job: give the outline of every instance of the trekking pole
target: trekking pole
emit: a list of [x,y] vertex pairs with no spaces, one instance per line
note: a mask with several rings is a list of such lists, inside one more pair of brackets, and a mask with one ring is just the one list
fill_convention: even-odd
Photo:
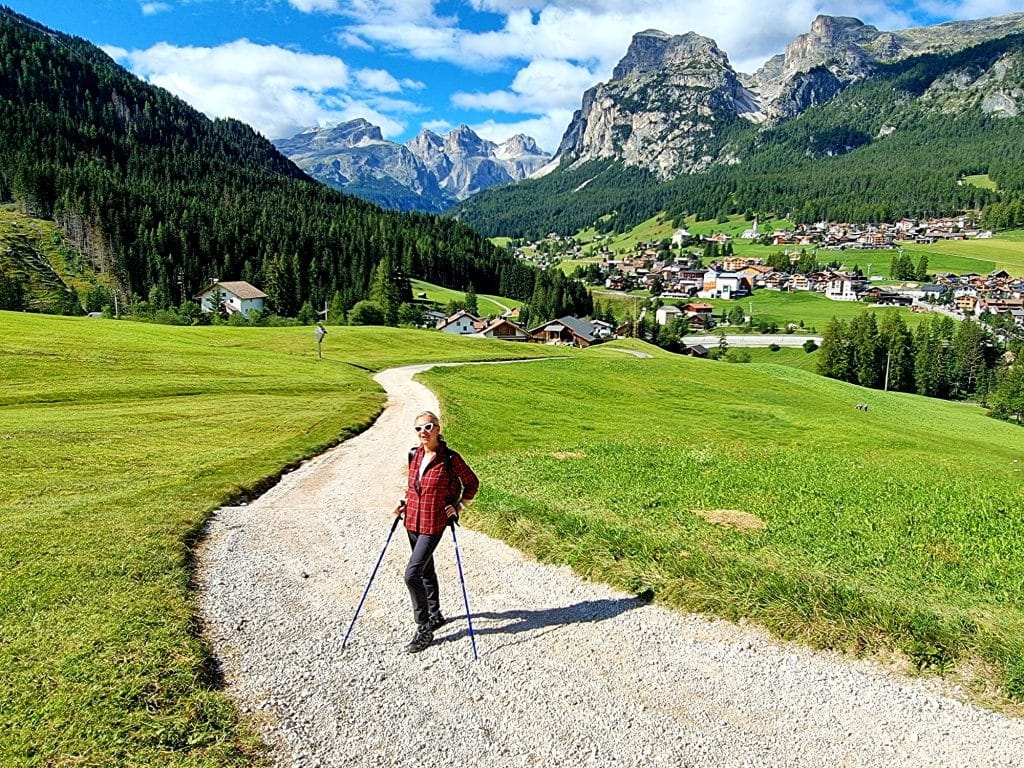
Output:
[[361,599],[358,605],[342,644],[342,651],[344,651],[347,641],[372,584],[378,569],[382,561],[387,548],[401,518],[401,515],[396,515],[388,535],[383,549],[372,572]]
[[466,615],[473,652],[474,656],[474,660],[478,660],[478,656],[472,624],[471,615],[461,561],[455,529],[457,522],[454,518],[450,526],[454,545],[459,576],[466,609]]

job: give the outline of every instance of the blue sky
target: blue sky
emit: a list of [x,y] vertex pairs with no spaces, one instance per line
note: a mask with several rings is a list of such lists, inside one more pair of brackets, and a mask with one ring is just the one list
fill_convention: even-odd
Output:
[[750,72],[808,28],[818,13],[853,16],[882,29],[896,29],[956,19],[977,18],[1024,10],[1024,0],[923,0],[896,2],[877,0],[598,0],[74,0],[5,0],[13,9],[59,31],[81,36],[100,46],[134,73],[175,93],[208,115],[238,117],[272,139],[291,135],[307,127],[362,117],[380,126],[387,138],[403,142],[426,128],[442,133],[463,122],[496,142],[520,132],[533,136],[545,150],[554,151],[585,89],[607,79],[635,32],[653,28],[676,34],[692,31],[715,39],[738,70]]

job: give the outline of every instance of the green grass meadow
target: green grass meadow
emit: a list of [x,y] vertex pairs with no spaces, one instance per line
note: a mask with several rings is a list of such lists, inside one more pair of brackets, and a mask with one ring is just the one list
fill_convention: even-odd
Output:
[[[414,279],[411,282],[414,296],[420,293],[426,293],[427,300],[436,303],[442,309],[452,300],[461,301],[465,300],[465,292],[450,289],[423,281]],[[478,294],[477,299],[478,309],[483,316],[495,316],[500,315],[510,308],[522,306],[523,302],[501,296]]]
[[[960,241],[940,242],[929,245],[907,245],[904,252],[910,254],[915,264],[921,253],[928,254],[930,272],[952,271],[960,274],[970,272],[985,274],[997,269],[1003,269],[1013,275],[1024,275],[1024,231],[1015,230],[998,233],[994,238]],[[951,263],[962,264],[962,268],[955,269],[946,265]]]
[[740,365],[679,357],[651,348],[653,359],[636,359],[598,347],[574,359],[507,367],[500,378],[480,368],[436,369],[422,375],[454,417],[449,440],[473,460],[483,479],[482,490],[467,522],[553,563],[566,563],[585,576],[633,590],[653,589],[661,603],[736,619],[749,618],[784,637],[948,673],[971,688],[975,697],[1012,708],[1003,697],[1024,699],[1024,431],[991,419],[978,407],[858,388],[794,368],[765,362]]
[[818,357],[816,353],[808,353],[801,348],[783,348],[773,351],[767,348],[743,348],[744,353],[750,356],[750,363],[779,365],[796,368],[813,373],[817,373],[817,365]]
[[0,709],[0,766],[193,766],[249,765],[260,759],[256,741],[220,691],[205,649],[196,637],[196,613],[190,586],[190,548],[210,510],[265,486],[283,470],[368,426],[383,406],[384,394],[370,378],[374,371],[394,365],[429,360],[475,360],[546,354],[552,350],[397,329],[331,328],[320,361],[311,328],[171,327],[119,321],[0,312],[0,657],[0,678],[5,682]]
[[736,300],[700,300],[715,306],[714,313],[717,318],[723,310],[727,313],[735,306],[740,306],[747,315],[752,313],[755,323],[761,320],[775,322],[783,331],[789,323],[800,324],[808,331],[815,329],[819,334],[833,316],[847,322],[866,311],[874,311],[879,317],[886,312],[898,312],[909,327],[916,327],[922,316],[905,309],[873,307],[860,302],[850,302],[834,301],[812,291],[782,291],[758,290],[751,296]]

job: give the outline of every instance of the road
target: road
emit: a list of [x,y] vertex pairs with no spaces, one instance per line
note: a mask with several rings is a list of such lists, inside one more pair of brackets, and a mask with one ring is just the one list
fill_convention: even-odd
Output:
[[[765,348],[774,343],[782,347],[801,348],[808,340],[812,340],[820,346],[823,337],[816,335],[779,334],[772,335],[751,334],[726,334],[726,343],[731,347]],[[701,345],[707,348],[717,347],[720,342],[720,334],[705,334],[684,337],[683,342],[688,346]]]

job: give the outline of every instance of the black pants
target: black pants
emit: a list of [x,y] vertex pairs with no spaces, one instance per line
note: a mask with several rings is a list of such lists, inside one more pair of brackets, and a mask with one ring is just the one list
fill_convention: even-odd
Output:
[[442,538],[442,534],[430,535],[407,531],[412,553],[405,572],[405,580],[411,596],[414,618],[417,624],[422,626],[428,622],[430,615],[440,613],[439,588],[433,560],[433,553]]

